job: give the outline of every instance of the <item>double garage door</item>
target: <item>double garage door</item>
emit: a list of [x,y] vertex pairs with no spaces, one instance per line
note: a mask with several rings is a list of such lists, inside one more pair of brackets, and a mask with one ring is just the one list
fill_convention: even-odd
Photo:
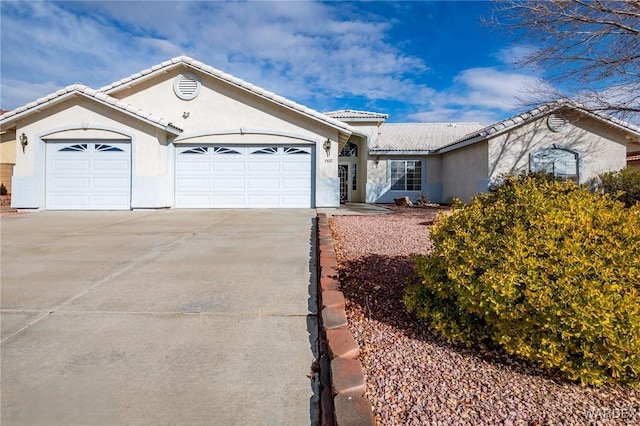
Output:
[[[182,208],[308,208],[312,206],[312,146],[234,146],[200,145],[196,146],[181,146],[176,149],[175,207]],[[47,142],[46,155],[46,208],[53,210],[127,210],[131,208],[131,144],[127,142],[94,141],[80,142]]]
[[178,147],[176,151],[176,207],[183,208],[309,208],[312,204],[312,146],[236,146],[200,145]]

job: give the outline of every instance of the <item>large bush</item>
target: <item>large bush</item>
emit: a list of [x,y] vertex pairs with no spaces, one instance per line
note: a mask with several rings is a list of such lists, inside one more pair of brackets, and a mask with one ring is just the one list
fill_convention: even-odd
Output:
[[603,192],[608,194],[622,202],[628,207],[640,202],[640,169],[636,168],[627,167],[618,171],[604,173],[598,176],[595,183],[596,187]]
[[469,344],[488,339],[504,348],[508,353],[537,362],[545,368],[560,371],[564,377],[587,384],[611,382],[638,384],[640,373],[640,204],[628,209],[607,195],[594,194],[576,185],[529,177],[508,178],[491,193],[477,197],[469,206],[455,206],[450,216],[441,215],[431,229],[434,251],[430,257],[417,257],[415,261],[421,282],[409,285],[405,297],[405,305],[450,340]]

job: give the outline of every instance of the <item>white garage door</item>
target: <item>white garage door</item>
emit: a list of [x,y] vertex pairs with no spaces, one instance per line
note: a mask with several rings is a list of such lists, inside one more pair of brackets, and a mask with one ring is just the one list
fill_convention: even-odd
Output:
[[46,149],[46,208],[56,210],[129,210],[131,205],[131,144],[126,142],[72,142],[68,143],[48,142]]
[[312,146],[225,146],[203,145],[201,146],[179,147],[177,151],[176,168],[176,207],[188,208],[311,208],[312,166]]

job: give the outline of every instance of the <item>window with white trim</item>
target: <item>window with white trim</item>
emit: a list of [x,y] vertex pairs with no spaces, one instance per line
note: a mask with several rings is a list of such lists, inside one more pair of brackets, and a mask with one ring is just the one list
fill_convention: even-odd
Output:
[[89,145],[85,144],[76,144],[74,145],[73,145],[62,148],[58,150],[64,152],[81,151],[87,151]]
[[101,152],[122,152],[123,150],[117,147],[111,145],[105,144],[96,144],[95,146],[95,150]]
[[579,180],[579,166],[577,153],[566,149],[556,148],[543,149],[531,155],[530,168],[532,172],[539,173],[547,173],[552,175],[557,179],[563,181],[571,180],[577,183]]
[[236,150],[230,148],[219,146],[214,146],[213,149],[213,153],[216,154],[240,154],[240,152]]
[[396,191],[422,191],[422,164],[421,160],[390,160],[390,167],[391,190]]
[[358,155],[358,146],[353,143],[349,142],[345,144],[343,148],[339,154],[340,157],[357,157]]
[[253,154],[269,154],[267,155],[277,154],[278,150],[278,147],[277,147],[271,146],[273,147],[268,147],[255,150],[252,152],[250,153]]
[[351,175],[352,185],[352,190],[357,190],[357,165],[356,163],[352,163],[351,165],[352,177]]

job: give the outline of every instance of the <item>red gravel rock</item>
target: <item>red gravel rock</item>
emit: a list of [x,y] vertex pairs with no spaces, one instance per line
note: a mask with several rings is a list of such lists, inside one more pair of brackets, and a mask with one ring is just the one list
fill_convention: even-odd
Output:
[[409,257],[411,253],[426,254],[430,253],[429,227],[437,214],[437,209],[398,209],[393,214],[369,216],[336,216],[330,220],[338,262],[341,289],[345,295],[349,327],[360,347],[360,358],[367,383],[366,397],[373,403],[376,419],[382,425],[466,424],[473,425],[509,424],[514,425],[583,425],[588,424],[617,425],[640,424],[640,390],[611,386],[595,388],[567,382],[536,370],[533,366],[487,348],[466,348],[448,344],[440,339],[405,310],[402,300],[405,285],[413,276],[413,266]]

